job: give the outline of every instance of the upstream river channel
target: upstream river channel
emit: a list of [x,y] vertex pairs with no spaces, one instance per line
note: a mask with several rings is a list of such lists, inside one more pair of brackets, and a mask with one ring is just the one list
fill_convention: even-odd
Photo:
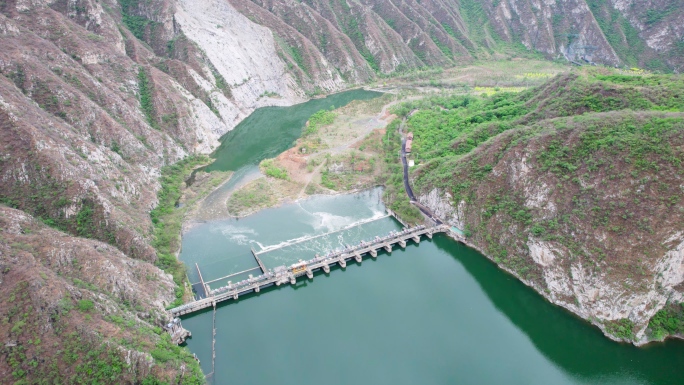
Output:
[[[198,356],[210,384],[359,384],[684,384],[684,343],[675,341],[639,348],[610,341],[595,327],[544,300],[541,296],[498,268],[479,253],[441,235],[390,253],[380,252],[376,260],[365,256],[361,264],[349,261],[346,269],[333,268],[330,274],[317,273],[311,281],[302,276],[295,285],[285,285],[221,304],[215,313],[216,341],[212,344],[213,310],[209,310],[183,317],[183,325],[193,333],[186,345]],[[355,194],[317,197],[262,211],[242,219],[222,219],[195,225],[183,237],[182,261],[186,263],[192,283],[199,280],[194,264],[200,267],[205,282],[258,266],[249,249],[270,250],[260,256],[267,269],[288,264],[402,228],[394,219],[386,216],[379,188]],[[287,108],[261,108],[225,137],[212,169],[241,171],[287,149],[298,136],[307,117],[320,109],[343,105],[355,99],[367,99],[378,95],[367,91],[350,91]],[[233,283],[247,277],[250,272],[230,278]],[[211,284],[213,288],[227,284],[225,279]]]

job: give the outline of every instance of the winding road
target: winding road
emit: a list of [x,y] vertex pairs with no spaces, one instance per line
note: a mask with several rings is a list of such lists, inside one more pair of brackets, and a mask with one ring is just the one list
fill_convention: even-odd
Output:
[[443,223],[429,208],[421,204],[416,198],[411,187],[409,182],[408,163],[406,156],[406,139],[403,132],[403,128],[406,122],[406,118],[404,118],[401,124],[399,129],[401,137],[402,142],[401,149],[401,157],[403,168],[403,179],[405,190],[410,200],[410,203],[417,207],[421,212],[433,221],[438,225],[442,225]]

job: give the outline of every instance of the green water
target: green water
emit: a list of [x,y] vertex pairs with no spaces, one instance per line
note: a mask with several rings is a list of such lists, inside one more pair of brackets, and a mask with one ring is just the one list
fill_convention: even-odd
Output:
[[[376,260],[365,258],[361,265],[349,262],[346,269],[333,268],[329,275],[319,273],[311,280],[300,278],[296,285],[273,288],[220,305],[216,313],[216,361],[212,366],[212,310],[185,317],[183,323],[194,335],[186,344],[200,358],[203,369],[212,384],[645,384],[684,384],[684,344],[679,341],[639,348],[610,341],[594,327],[550,303],[477,253],[443,236],[388,253],[381,252]],[[249,249],[272,250],[261,257],[268,268],[290,263],[401,228],[392,218],[385,218],[379,188],[357,194],[314,198],[263,211],[242,219],[229,219],[199,224],[184,235],[181,258],[189,267],[190,281],[199,280],[194,267],[197,262],[206,281],[257,266]],[[254,151],[242,152],[242,162],[233,154],[217,155],[225,162],[219,167],[239,169],[277,151],[271,142],[259,144],[259,138],[250,138]],[[233,132],[233,138],[248,137],[248,132]],[[279,121],[278,115],[268,118],[265,122]],[[230,278],[234,283],[248,275]],[[214,288],[226,283],[221,281],[212,284]],[[279,144],[288,147],[288,138]],[[239,146],[231,151],[243,151]]]
[[334,94],[327,97],[288,107],[268,107],[257,109],[234,129],[221,138],[221,144],[214,154],[215,162],[206,168],[207,171],[218,170],[224,171],[229,170],[235,171],[246,166],[258,164],[261,160],[275,157],[292,146],[294,141],[299,138],[306,122],[312,114],[323,109],[338,108],[346,105],[353,100],[366,100],[380,96],[380,93],[358,89]]

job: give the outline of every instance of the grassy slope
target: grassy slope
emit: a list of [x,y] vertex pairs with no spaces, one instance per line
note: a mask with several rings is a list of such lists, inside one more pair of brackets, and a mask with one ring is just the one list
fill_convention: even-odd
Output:
[[[465,219],[471,239],[499,263],[540,288],[546,288],[541,269],[529,256],[528,241],[535,240],[550,242],[571,257],[563,262],[569,271],[571,264],[580,262],[597,274],[607,274],[609,280],[623,280],[630,291],[646,291],[653,278],[649,269],[671,246],[662,243],[673,229],[682,228],[684,216],[679,178],[684,140],[683,78],[674,76],[625,76],[601,70],[586,73],[563,75],[536,89],[518,94],[498,94],[491,97],[461,96],[435,98],[405,106],[399,112],[404,114],[414,108],[422,110],[409,118],[409,126],[416,136],[414,155],[423,165],[414,176],[416,189],[424,193],[436,187],[452,194],[454,206],[463,200],[468,204]],[[679,305],[662,310],[651,323],[650,336],[656,339],[670,333],[681,333],[684,320]],[[632,339],[635,326],[626,321],[604,324],[606,330],[619,338]],[[553,203],[554,209],[531,207],[525,195],[534,187],[546,194],[545,200]],[[523,179],[536,182],[527,184],[513,180],[523,156],[530,171]],[[594,233],[605,234],[606,240],[598,242]]]

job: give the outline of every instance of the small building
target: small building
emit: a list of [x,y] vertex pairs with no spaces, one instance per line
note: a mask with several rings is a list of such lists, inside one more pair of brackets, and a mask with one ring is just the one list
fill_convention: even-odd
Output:
[[413,135],[412,131],[407,134],[407,137],[405,145],[405,151],[407,154],[411,153],[412,149]]
[[278,266],[273,269],[276,276],[280,276],[285,274],[287,273],[287,269],[286,267],[281,265],[282,266]]
[[302,274],[307,271],[307,263],[303,261],[301,261],[291,266],[291,272],[296,275]]
[[187,338],[191,336],[190,332],[182,327],[180,318],[174,318],[168,323],[164,326],[164,330],[170,334],[172,342],[178,345],[182,344]]

